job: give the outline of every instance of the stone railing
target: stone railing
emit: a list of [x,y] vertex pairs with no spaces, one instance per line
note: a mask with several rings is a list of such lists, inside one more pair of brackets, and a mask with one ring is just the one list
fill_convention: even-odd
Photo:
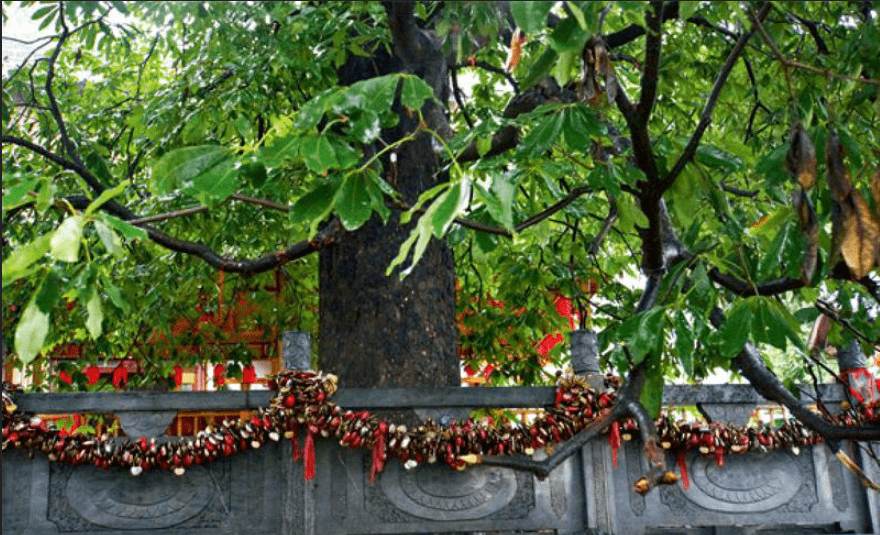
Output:
[[[3,534],[81,533],[100,534],[133,530],[137,533],[216,534],[343,534],[547,531],[562,533],[677,534],[764,533],[880,533],[877,493],[867,491],[822,445],[806,449],[797,456],[781,449],[769,454],[728,455],[723,469],[695,452],[688,457],[691,486],[686,492],[680,485],[657,488],[644,497],[632,492],[632,482],[649,470],[635,441],[624,443],[614,470],[607,440],[596,439],[541,481],[526,473],[481,465],[456,473],[444,465],[429,465],[409,471],[393,460],[372,485],[369,481],[370,453],[343,449],[330,440],[317,441],[317,478],[305,483],[301,465],[291,460],[289,442],[268,443],[261,449],[190,469],[181,477],[156,469],[134,477],[126,471],[48,462],[41,454],[31,459],[16,451],[3,452]],[[21,394],[15,400],[22,410],[39,413],[114,412],[132,437],[162,432],[177,410],[250,409],[267,405],[271,392],[95,393]],[[333,398],[343,408],[386,409],[417,408],[441,422],[450,415],[477,407],[549,407],[554,401],[554,388],[425,388],[417,389],[341,389]],[[763,400],[748,386],[670,386],[663,391],[666,406],[697,405],[710,419],[741,424]],[[841,389],[828,386],[822,397],[832,404],[840,400]],[[875,480],[880,478],[872,463],[864,463]]]
[[[785,449],[765,454],[727,455],[723,468],[694,451],[688,457],[690,489],[678,485],[656,488],[644,497],[633,492],[632,483],[649,470],[637,440],[623,443],[615,470],[608,441],[601,437],[589,443],[542,480],[522,471],[478,465],[458,473],[439,463],[408,470],[392,459],[374,483],[370,483],[371,453],[344,449],[330,439],[317,441],[317,477],[306,483],[301,463],[293,463],[289,441],[264,443],[263,448],[188,469],[181,477],[159,468],[134,477],[126,470],[52,463],[39,454],[32,458],[12,449],[3,453],[2,534],[72,533],[90,535],[114,533],[204,535],[231,534],[288,534],[319,535],[467,532],[546,532],[588,534],[679,535],[849,533],[880,533],[880,500],[836,460],[825,445],[803,449],[798,456]],[[49,414],[95,412],[116,414],[128,436],[156,436],[165,430],[177,411],[246,410],[266,406],[273,393],[266,391],[241,392],[103,393],[21,394],[15,401],[26,412]],[[555,388],[507,388],[340,389],[332,398],[339,406],[354,409],[411,409],[444,425],[476,408],[540,408],[554,405]],[[664,406],[697,406],[710,421],[743,425],[756,406],[769,404],[749,386],[667,386],[664,391]],[[308,367],[308,339],[285,333],[285,365],[292,370]],[[591,381],[597,372],[588,341],[572,348],[576,372]],[[841,387],[825,385],[821,396],[829,406],[839,405],[843,393]],[[880,480],[876,462],[862,463],[870,478]],[[880,455],[880,443],[869,445]]]

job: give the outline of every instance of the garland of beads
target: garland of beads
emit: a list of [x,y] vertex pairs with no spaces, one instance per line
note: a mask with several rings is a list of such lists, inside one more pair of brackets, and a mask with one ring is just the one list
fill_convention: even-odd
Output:
[[[440,461],[459,471],[487,456],[530,454],[541,447],[552,451],[552,445],[567,440],[612,407],[616,398],[617,379],[608,375],[602,393],[592,389],[579,377],[560,378],[554,405],[527,427],[511,423],[495,426],[470,419],[445,428],[430,420],[414,429],[385,422],[366,411],[345,410],[328,400],[336,390],[336,376],[296,371],[278,374],[269,384],[276,392],[267,408],[261,408],[249,419],[225,420],[221,426],[211,426],[193,436],[159,441],[142,437],[132,440],[99,436],[68,435],[37,417],[30,417],[17,410],[12,398],[3,391],[3,430],[2,447],[46,454],[50,461],[76,465],[93,464],[101,468],[123,467],[136,476],[157,466],[181,476],[190,466],[204,464],[251,449],[259,449],[264,442],[290,438],[294,460],[303,460],[306,481],[315,477],[314,440],[333,437],[344,447],[372,449],[371,481],[383,470],[388,458],[399,458],[407,469]],[[662,448],[675,454],[685,490],[689,486],[684,455],[694,449],[723,466],[725,456],[787,448],[797,455],[802,447],[820,443],[821,437],[793,418],[780,426],[740,427],[705,422],[677,423],[667,414],[655,421]],[[630,440],[637,429],[635,421],[629,418],[611,424],[607,433],[615,467],[621,441]],[[830,420],[836,425],[856,426],[867,422],[879,423],[873,412],[850,407]],[[300,448],[299,437],[305,434],[305,446]]]

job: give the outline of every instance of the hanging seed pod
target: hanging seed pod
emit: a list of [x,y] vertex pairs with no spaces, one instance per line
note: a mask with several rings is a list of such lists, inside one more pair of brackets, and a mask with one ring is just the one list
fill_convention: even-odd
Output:
[[796,179],[803,189],[809,189],[815,185],[816,177],[816,154],[815,149],[809,137],[801,124],[799,123],[793,128],[790,148],[786,156],[785,165],[787,171],[792,178]]

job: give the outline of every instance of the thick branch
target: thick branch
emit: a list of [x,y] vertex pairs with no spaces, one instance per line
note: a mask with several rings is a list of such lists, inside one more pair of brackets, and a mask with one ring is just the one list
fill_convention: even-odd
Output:
[[744,297],[760,295],[767,296],[777,295],[802,288],[806,285],[803,280],[785,277],[759,284],[753,286],[747,282],[728,274],[723,273],[717,268],[712,268],[708,273],[711,280],[739,296]]
[[173,238],[150,227],[144,227],[152,241],[170,250],[198,257],[210,265],[225,272],[247,274],[256,274],[270,271],[291,261],[311,254],[330,244],[341,231],[340,225],[335,220],[322,229],[314,239],[300,242],[282,250],[267,254],[252,260],[231,259],[220,255],[205,245],[198,243],[180,240]]
[[[48,59],[48,66],[45,84],[45,89],[49,104],[50,111],[58,127],[60,139],[65,152],[70,160],[85,171],[86,167],[79,154],[76,144],[71,140],[61,113],[60,108],[54,94],[53,85],[55,73],[55,64],[63,46],[70,34],[64,21],[63,3],[59,3],[59,19],[63,27],[63,31],[52,54]],[[93,175],[90,180],[80,173],[95,193],[99,194],[103,192],[105,188]]]
[[655,102],[659,76],[659,69],[662,41],[662,17],[664,9],[663,2],[652,2],[652,9],[646,13],[646,23],[648,30],[646,40],[644,70],[641,81],[641,91],[636,113],[637,122],[642,125],[647,125]]
[[[713,111],[722,90],[735,64],[755,30],[755,28],[742,34],[728,56],[727,60],[716,78],[713,88],[707,100],[698,125],[682,153],[667,176],[663,178],[660,187],[661,193],[670,187],[689,161],[693,158],[703,135],[710,124]],[[768,15],[772,5],[768,2],[762,8],[757,16],[757,21],[761,21]]]
[[[863,441],[880,440],[880,428],[873,426],[851,427],[843,427],[834,425],[825,420],[805,406],[789,392],[775,374],[767,368],[759,351],[754,345],[748,342],[741,352],[734,358],[732,362],[743,376],[748,380],[758,393],[768,400],[777,402],[789,409],[793,415],[807,427],[820,434],[826,439],[833,452],[838,452],[840,440],[856,440]],[[725,321],[720,310],[716,309],[712,311],[711,320],[716,329]]]
[[104,189],[96,177],[83,165],[62,157],[54,153],[42,146],[17,136],[3,134],[1,139],[3,143],[11,143],[28,149],[34,152],[65,169],[76,172],[84,180],[95,193],[101,193]]
[[482,464],[504,467],[533,473],[540,479],[544,479],[557,467],[569,457],[579,451],[584,445],[604,432],[611,423],[625,417],[626,408],[618,402],[610,411],[596,419],[570,439],[562,443],[555,448],[552,454],[542,461],[538,461],[525,457],[486,457],[479,459]]

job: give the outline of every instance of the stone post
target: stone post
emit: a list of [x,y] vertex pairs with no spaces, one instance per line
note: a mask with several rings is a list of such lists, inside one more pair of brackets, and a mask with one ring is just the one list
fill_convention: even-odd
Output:
[[311,353],[311,333],[303,331],[287,331],[282,334],[282,342],[283,364],[285,368],[289,370],[304,371],[311,369],[310,361]]
[[604,377],[600,372],[598,365],[598,342],[597,333],[592,330],[578,330],[571,332],[570,337],[571,360],[574,374],[585,377],[592,388],[600,391],[604,389]]

